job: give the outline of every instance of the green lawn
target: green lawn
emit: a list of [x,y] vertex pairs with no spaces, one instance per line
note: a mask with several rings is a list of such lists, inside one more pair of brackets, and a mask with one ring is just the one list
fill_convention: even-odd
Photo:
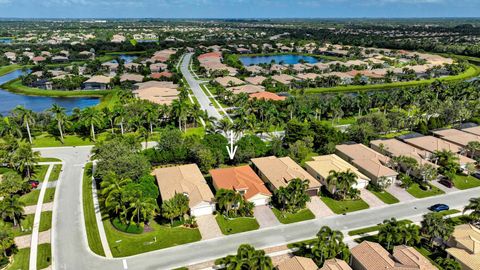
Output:
[[407,192],[411,194],[413,196],[417,198],[424,198],[439,195],[446,193],[432,185],[431,184],[431,189],[426,191],[421,189],[418,183],[413,183],[407,190]]
[[25,248],[23,249],[19,249],[17,253],[13,256],[13,263],[6,269],[9,270],[25,270],[29,269],[29,264],[30,248]]
[[39,136],[36,136],[33,140],[33,147],[52,147],[71,146],[75,146],[92,145],[95,143],[90,140],[90,138],[83,137],[76,135],[66,135],[64,138],[64,143],[62,144],[59,137],[54,136],[49,134],[43,134]]
[[95,253],[101,256],[105,256],[105,254],[101,242],[95,215],[95,211],[93,203],[93,197],[91,185],[92,184],[92,180],[89,172],[92,166],[92,163],[88,163],[85,167],[82,186],[82,192],[83,208],[87,238],[88,243],[91,250]]
[[441,78],[430,79],[415,81],[386,83],[385,84],[363,85],[351,85],[339,86],[328,88],[313,88],[305,89],[306,94],[324,93],[339,92],[349,92],[368,91],[383,90],[421,85],[425,85],[430,84],[437,80],[445,82],[457,81],[464,80],[478,76],[480,73],[480,67],[470,64],[469,68],[464,72],[458,75],[453,76],[449,76]]
[[39,227],[39,231],[42,232],[51,229],[52,221],[52,211],[44,211],[43,213],[42,211],[41,218]]
[[[13,227],[13,224],[11,223],[6,223],[6,226],[12,227],[13,233],[15,237],[20,236],[27,235],[32,233],[32,229],[34,221],[34,214],[28,214],[30,215],[25,215],[25,220],[24,218],[21,222],[21,226]],[[23,227],[23,232],[22,230]]]
[[42,157],[39,160],[39,162],[61,162],[61,160],[56,158]]
[[53,168],[49,178],[49,181],[54,181],[58,180],[62,167],[62,165],[60,164],[55,164]]
[[35,166],[35,170],[33,174],[32,178],[37,180],[41,182],[43,182],[45,178],[46,174],[47,171],[49,166],[39,165],[40,166]]
[[56,188],[47,188],[46,191],[44,198],[43,203],[48,203],[53,202],[55,194]]
[[35,189],[21,196],[20,197],[20,201],[24,202],[26,206],[36,205],[37,204],[40,192],[40,190],[39,189]]
[[[381,225],[377,225],[375,226],[367,227],[350,231],[348,233],[349,236],[359,235],[363,234],[377,231],[380,229]],[[401,221],[397,221],[401,224],[408,224],[413,223],[412,221],[408,220],[399,220]]]
[[46,268],[51,265],[52,258],[51,251],[51,244],[47,243],[43,244],[38,245],[37,262],[37,269],[42,269]]
[[226,235],[238,233],[248,231],[255,230],[259,228],[259,225],[255,218],[243,217],[232,219],[227,219],[222,215],[217,215],[216,218],[218,224],[223,234]]
[[369,207],[369,205],[361,199],[360,198],[355,200],[346,200],[342,201],[336,200],[327,196],[321,196],[321,200],[336,214],[340,214],[357,211],[370,208]]
[[9,65],[0,67],[0,76],[2,76],[9,73],[22,68],[21,67],[21,66],[17,64],[11,64],[13,65]]
[[189,136],[196,135],[202,138],[204,137],[205,133],[205,128],[203,127],[197,127],[195,128],[188,128],[185,133],[185,136]]
[[461,190],[472,188],[480,186],[480,179],[478,179],[472,176],[456,175],[453,181],[455,187]]
[[115,229],[108,219],[103,222],[111,250],[114,257],[124,257],[170,247],[198,241],[201,240],[201,235],[198,229],[192,229],[181,227],[176,227],[172,228],[168,225],[161,225],[155,221],[151,221],[149,231],[141,234],[130,234],[121,232]]
[[271,209],[275,215],[280,222],[284,224],[288,224],[307,220],[314,219],[315,217],[313,213],[308,209],[303,209],[294,214],[290,213],[285,213],[275,208]]
[[385,203],[388,204],[394,204],[399,202],[399,200],[391,194],[386,191],[375,191],[370,189],[368,190]]

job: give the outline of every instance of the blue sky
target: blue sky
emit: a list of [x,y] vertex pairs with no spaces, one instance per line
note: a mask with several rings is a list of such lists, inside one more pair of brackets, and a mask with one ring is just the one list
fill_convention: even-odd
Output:
[[301,18],[375,17],[479,17],[480,0],[300,0],[296,1],[292,0],[0,0],[0,17],[47,18],[180,18]]

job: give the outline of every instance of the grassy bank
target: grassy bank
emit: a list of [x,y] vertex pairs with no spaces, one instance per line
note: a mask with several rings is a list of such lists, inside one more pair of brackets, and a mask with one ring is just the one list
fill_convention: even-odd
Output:
[[95,211],[93,201],[92,186],[92,181],[90,173],[91,171],[92,163],[88,163],[85,167],[84,176],[83,174],[82,194],[84,218],[87,236],[88,245],[93,252],[101,256],[105,256],[103,248],[101,242],[97,224],[96,221]]
[[451,82],[465,80],[475,77],[480,75],[480,67],[474,65],[470,65],[468,69],[464,72],[458,75],[453,76],[449,76],[441,78],[429,79],[416,81],[400,82],[388,83],[384,84],[366,85],[351,85],[339,86],[327,88],[310,88],[304,90],[306,94],[326,93],[341,92],[350,92],[373,91],[386,90],[395,88],[399,88],[431,84],[436,80],[444,82]]
[[111,90],[74,90],[70,91],[66,90],[48,90],[36,88],[29,87],[22,84],[20,79],[16,79],[9,82],[1,86],[2,88],[11,92],[25,95],[36,96],[62,97],[103,97],[111,93]]
[[11,64],[13,65],[9,65],[0,67],[0,76],[2,76],[6,74],[10,73],[14,71],[22,68],[23,67],[17,64]]

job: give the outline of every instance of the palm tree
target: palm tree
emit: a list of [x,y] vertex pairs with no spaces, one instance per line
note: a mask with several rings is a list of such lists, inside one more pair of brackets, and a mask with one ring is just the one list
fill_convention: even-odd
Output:
[[150,104],[146,106],[144,110],[143,115],[146,121],[147,122],[148,122],[150,130],[150,133],[153,133],[153,124],[159,117],[159,112],[153,104]]
[[470,158],[472,158],[473,159],[476,153],[478,153],[480,150],[480,142],[476,141],[470,141],[472,142],[468,142],[465,148],[465,151],[466,149],[468,154],[469,152]]
[[16,195],[13,196],[4,198],[2,202],[1,200],[0,207],[0,212],[2,219],[8,219],[13,221],[14,227],[16,227],[24,217],[24,211],[25,203],[21,201],[20,200],[20,196]]
[[219,209],[225,209],[224,213],[222,214],[227,215],[228,215],[231,209],[233,209],[236,204],[239,203],[238,198],[239,194],[232,190],[223,189],[219,189],[216,194],[215,196],[215,200],[216,200],[219,206]]
[[124,188],[127,184],[131,183],[131,179],[124,179],[118,178],[112,171],[104,176],[100,185],[101,187],[102,202],[103,201],[106,208],[113,213],[118,214],[125,209],[124,198],[124,193],[123,195]]
[[413,246],[419,243],[421,238],[420,239],[420,235],[419,226],[418,226],[414,224],[406,224],[408,225],[404,225],[401,231],[404,239],[403,243],[404,245]]
[[7,258],[7,252],[14,244],[14,239],[12,231],[3,226],[0,231],[0,252],[3,254],[4,258]]
[[264,250],[255,250],[255,248],[247,244],[239,245],[236,255],[230,255],[226,257],[219,260],[219,263],[224,265],[227,270],[247,269],[256,270],[268,270],[273,269],[273,265],[270,257],[266,256]]
[[459,167],[459,158],[456,154],[449,150],[443,149],[444,150],[436,151],[433,154],[433,159],[435,160],[435,164],[437,164],[443,167],[444,167],[445,171],[455,173],[457,168]]
[[349,194],[352,188],[352,186],[357,184],[357,175],[349,169],[347,171],[341,172],[334,171],[330,171],[329,175],[326,180],[329,192],[333,195],[338,196],[342,199],[346,198],[347,194]]
[[22,175],[27,176],[30,180],[31,174],[37,162],[40,157],[40,153],[37,151],[33,151],[29,144],[20,144],[19,147],[11,157],[11,162],[14,166]]
[[480,219],[480,197],[478,198],[472,198],[470,199],[470,203],[464,208],[463,212],[465,213],[465,212],[470,210],[472,211],[469,216],[474,220],[479,221]]
[[90,128],[90,132],[92,137],[93,142],[94,141],[96,140],[95,135],[95,126],[100,126],[102,122],[103,118],[102,119],[103,113],[99,111],[92,107],[88,107],[82,111],[80,116],[80,120],[85,126]]
[[344,260],[348,260],[350,253],[347,245],[343,241],[343,235],[340,231],[334,230],[327,226],[323,226],[319,231],[316,236],[317,236],[313,243],[305,244],[299,248],[303,249],[307,253],[311,254],[313,258],[317,265],[322,265],[326,260],[334,258],[339,258]]
[[26,127],[29,139],[30,145],[32,142],[32,138],[30,128],[31,125],[34,125],[35,121],[34,114],[32,110],[27,109],[22,106],[17,106],[13,111],[13,113],[17,115],[21,120],[22,124]]
[[158,206],[155,199],[147,197],[141,195],[139,196],[134,196],[130,202],[129,208],[132,212],[131,219],[130,221],[137,224],[142,224],[149,221],[155,214],[158,209]]
[[66,109],[56,104],[53,104],[51,108],[48,110],[52,113],[54,118],[57,123],[57,128],[60,134],[62,144],[64,142],[64,138],[63,131],[64,126],[67,122],[68,121],[66,113]]
[[173,220],[177,217],[179,216],[179,211],[178,207],[173,200],[166,200],[162,202],[161,210],[162,216],[170,220],[171,226],[173,226]]
[[120,125],[121,129],[121,134],[123,135],[125,130],[124,129],[124,124],[126,113],[125,108],[121,105],[119,105],[114,108],[114,113],[116,122]]
[[114,123],[115,113],[107,106],[102,109],[103,114],[105,117],[105,118],[109,120],[110,128],[111,129],[111,133],[114,134]]
[[8,117],[3,117],[0,122],[0,136],[8,136],[21,138],[22,137],[22,133],[20,128],[17,123],[10,118]]
[[421,231],[426,237],[429,241],[431,247],[433,247],[436,239],[440,239],[445,242],[452,234],[454,229],[452,225],[447,221],[444,218],[440,213],[430,213],[423,216],[423,220],[421,222]]
[[400,224],[398,222],[395,218],[391,218],[390,220],[385,220],[379,230],[378,237],[379,242],[383,244],[386,244],[386,250],[390,250],[392,244],[396,244],[400,242],[402,237]]

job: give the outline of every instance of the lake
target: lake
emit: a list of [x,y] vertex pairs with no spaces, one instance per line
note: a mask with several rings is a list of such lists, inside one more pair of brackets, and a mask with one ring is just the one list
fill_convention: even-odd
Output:
[[[97,105],[100,101],[100,98],[90,97],[54,97],[32,96],[28,96],[9,92],[0,88],[0,112],[3,116],[7,115],[10,111],[18,105],[21,105],[36,112],[40,112],[50,108],[54,103],[66,108],[68,114],[70,114],[74,108],[83,108]],[[21,76],[23,71],[18,70],[0,77],[0,85],[17,78]]]
[[262,64],[268,64],[275,60],[276,65],[282,62],[285,64],[297,64],[302,60],[308,63],[316,63],[320,61],[316,57],[301,55],[287,54],[285,55],[277,55],[255,56],[241,56],[240,61],[246,66]]
[[130,55],[122,54],[117,56],[119,57],[119,58],[123,60],[124,60],[125,63],[130,63],[134,61],[134,60],[138,58],[138,56],[136,55]]

